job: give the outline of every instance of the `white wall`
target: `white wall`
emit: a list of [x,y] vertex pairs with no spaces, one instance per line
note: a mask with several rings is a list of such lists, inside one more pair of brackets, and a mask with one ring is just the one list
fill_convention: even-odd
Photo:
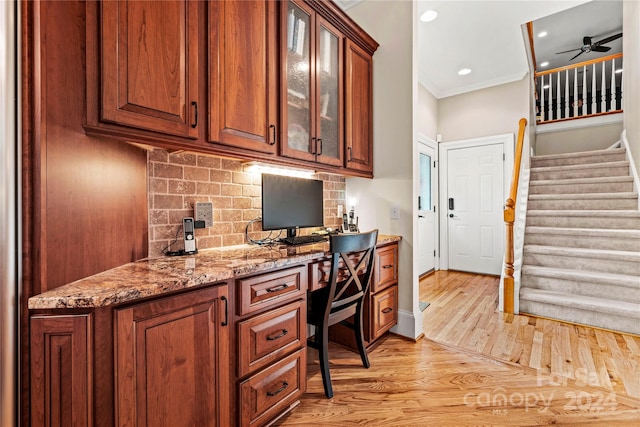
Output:
[[[417,101],[417,80],[415,76],[413,56],[414,36],[413,14],[414,2],[383,0],[362,2],[346,12],[380,44],[373,58],[373,95],[374,179],[347,178],[347,204],[351,198],[356,199],[356,211],[362,231],[377,228],[382,233],[393,234],[402,236],[399,249],[399,323],[393,331],[414,338],[421,334],[422,323],[417,300],[414,296],[417,280],[414,276],[413,261],[414,242],[413,237],[413,170],[412,166],[414,135],[413,115]],[[390,220],[390,209],[394,205],[400,209],[400,220]]]
[[438,129],[442,136],[443,143],[480,137],[510,133],[517,134],[519,119],[530,117],[530,100],[529,75],[519,81],[440,99],[438,105]]
[[636,170],[640,171],[640,52],[640,3],[636,0],[625,0],[623,3],[623,35],[624,71],[623,75],[624,83],[624,125],[634,161],[636,166]]
[[417,131],[435,141],[438,130],[438,99],[428,91],[425,87],[418,83],[418,113],[416,122]]
[[536,137],[536,155],[545,155],[606,149],[620,139],[620,136],[623,129],[623,122],[615,123],[590,127],[585,127],[545,133],[538,133]]

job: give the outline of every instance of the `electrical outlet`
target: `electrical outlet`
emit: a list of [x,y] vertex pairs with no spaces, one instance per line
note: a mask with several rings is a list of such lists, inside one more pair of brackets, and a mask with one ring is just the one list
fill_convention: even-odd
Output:
[[398,206],[392,206],[390,209],[390,218],[393,219],[397,220],[400,219],[400,210]]
[[213,226],[213,202],[195,202],[194,210],[195,220],[200,221],[205,221],[205,227],[209,228]]

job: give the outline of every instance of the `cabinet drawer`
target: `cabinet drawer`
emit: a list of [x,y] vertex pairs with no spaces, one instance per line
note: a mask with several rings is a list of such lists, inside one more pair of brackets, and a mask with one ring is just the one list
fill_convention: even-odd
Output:
[[301,347],[306,340],[306,306],[303,301],[298,301],[279,309],[267,312],[238,323],[238,348],[239,358],[238,373],[240,377],[244,376],[255,370],[260,369],[292,350]]
[[377,249],[373,282],[371,286],[373,294],[397,282],[398,270],[398,245],[395,244]]
[[[327,260],[319,261],[309,264],[309,275],[310,279],[309,284],[309,290],[314,291],[327,286],[328,284],[331,268],[332,260],[328,259]],[[361,259],[361,254],[355,254],[348,256],[355,265]],[[340,259],[339,268],[346,268],[342,259]],[[365,268],[364,264],[358,272],[363,272]],[[342,281],[342,274],[338,277],[338,281]]]
[[243,315],[255,312],[273,305],[282,303],[300,298],[305,294],[307,281],[307,275],[306,266],[300,266],[265,274],[237,280],[238,298],[238,314]]
[[256,374],[240,384],[240,390],[241,426],[254,426],[261,425],[300,397],[305,390],[306,381],[306,349],[303,348],[270,367]]
[[397,292],[397,286],[393,286],[372,296],[373,310],[374,317],[373,320],[373,339],[377,338],[387,331],[396,324],[398,319],[397,310],[398,299]]

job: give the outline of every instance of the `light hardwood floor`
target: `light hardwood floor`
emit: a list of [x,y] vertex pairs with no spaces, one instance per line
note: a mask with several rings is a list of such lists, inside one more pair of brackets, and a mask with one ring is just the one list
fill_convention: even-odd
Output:
[[[503,426],[553,425],[640,426],[640,400],[629,392],[638,373],[638,338],[520,316],[507,316],[496,312],[497,278],[462,273],[438,272],[421,282],[421,297],[432,305],[423,312],[426,337],[416,343],[391,334],[369,353],[372,368],[364,370],[357,354],[333,345],[330,349],[331,371],[335,396],[331,399],[325,399],[315,351],[309,350],[307,391],[298,407],[277,424],[283,426],[461,426],[480,425]],[[600,385],[590,373],[610,376],[610,387]],[[586,372],[579,371],[573,359],[585,360]],[[592,366],[586,354],[595,346],[600,351],[591,353]],[[576,356],[565,358],[568,353],[576,348]],[[606,373],[598,371],[596,367],[607,367]],[[630,356],[623,368],[617,366]]]

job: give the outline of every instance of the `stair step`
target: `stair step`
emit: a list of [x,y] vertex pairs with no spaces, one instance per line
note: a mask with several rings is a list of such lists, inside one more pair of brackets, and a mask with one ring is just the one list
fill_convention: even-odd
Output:
[[566,247],[570,247],[640,252],[640,230],[596,229],[565,228],[555,227],[544,227],[532,226],[525,229],[524,244]]
[[607,162],[592,164],[567,165],[561,166],[539,167],[532,168],[530,177],[531,181],[538,180],[570,179],[596,177],[615,176],[629,176],[629,161],[620,161],[618,162]]
[[558,154],[554,155],[536,156],[531,158],[531,168],[553,166],[572,165],[598,163],[623,161],[627,160],[626,155],[626,151],[623,147],[616,149],[609,149],[584,152]]
[[637,210],[528,210],[526,218],[526,226],[532,226],[570,228],[621,229],[636,230],[640,229],[640,212]]
[[632,192],[633,192],[633,178],[630,176],[616,176],[614,177],[602,177],[588,178],[568,179],[546,180],[530,181],[529,194],[570,194],[593,193]]
[[640,252],[582,248],[548,246],[536,245],[524,245],[523,256],[523,265],[535,265],[544,267],[563,268],[572,270],[589,271],[640,276]]
[[591,297],[579,296],[556,292],[527,288],[522,288],[520,292],[520,312],[582,324],[636,334],[640,334],[640,304],[622,301],[617,301]]
[[606,273],[580,271],[537,266],[527,265],[522,267],[521,288],[530,288],[600,298],[640,303],[640,277],[636,276]]
[[591,210],[612,210],[616,209],[629,210],[637,209],[638,203],[638,194],[633,192],[622,192],[620,193],[592,193],[570,194],[533,194],[529,196],[527,208],[534,210],[578,210],[582,209]]

